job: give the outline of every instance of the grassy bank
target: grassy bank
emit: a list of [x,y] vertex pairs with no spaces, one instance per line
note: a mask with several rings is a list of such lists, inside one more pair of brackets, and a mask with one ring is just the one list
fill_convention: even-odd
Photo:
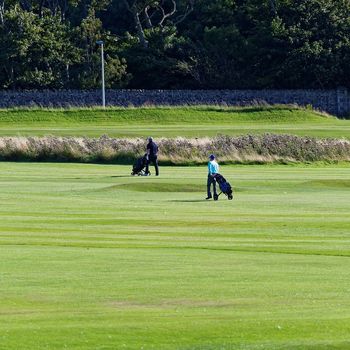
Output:
[[350,120],[340,120],[333,117],[327,117],[311,110],[297,108],[290,106],[263,106],[241,108],[209,107],[159,107],[137,108],[108,108],[104,110],[99,108],[81,109],[16,109],[0,110],[0,136],[12,136],[16,135],[31,136],[55,135],[60,136],[85,136],[94,137],[106,134],[112,137],[143,137],[150,135],[157,137],[208,137],[215,136],[219,134],[235,135],[265,133],[281,133],[305,136],[345,138],[350,138]]
[[129,177],[129,166],[66,164],[38,164],[0,163],[1,208],[0,237],[0,293],[0,347],[7,350],[81,349],[199,349],[271,350],[282,349],[348,349],[350,345],[349,330],[350,324],[349,282],[350,260],[350,201],[350,167],[226,166],[221,169],[237,191],[234,201],[220,200],[216,202],[205,202],[206,167],[161,168],[161,177]]
[[[284,135],[263,134],[265,135],[250,135],[237,137],[221,135],[213,138],[195,139],[178,138],[174,139],[161,139],[157,140],[160,149],[159,158],[162,164],[174,164],[178,165],[201,164],[207,162],[208,154],[215,153],[221,163],[239,163],[246,164],[257,163],[318,162],[322,161],[333,162],[350,161],[350,140],[322,139]],[[58,161],[77,162],[130,164],[145,153],[145,139],[116,139],[103,136],[98,139],[65,137],[55,137],[51,136],[42,138],[32,137],[0,137],[0,160],[23,161]]]

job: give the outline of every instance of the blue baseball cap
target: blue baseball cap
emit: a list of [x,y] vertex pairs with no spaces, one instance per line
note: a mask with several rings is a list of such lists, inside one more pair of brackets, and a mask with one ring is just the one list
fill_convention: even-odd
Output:
[[211,160],[215,159],[215,155],[213,154],[212,153],[209,157],[210,161]]

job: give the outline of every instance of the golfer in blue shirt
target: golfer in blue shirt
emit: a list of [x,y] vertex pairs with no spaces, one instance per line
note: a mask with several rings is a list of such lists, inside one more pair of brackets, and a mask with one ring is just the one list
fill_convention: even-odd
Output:
[[215,159],[215,157],[212,153],[209,157],[208,168],[207,190],[207,197],[206,199],[208,200],[212,198],[211,189],[211,185],[213,185],[213,190],[214,200],[218,200],[218,197],[216,189],[216,184],[215,175],[219,173],[219,166]]

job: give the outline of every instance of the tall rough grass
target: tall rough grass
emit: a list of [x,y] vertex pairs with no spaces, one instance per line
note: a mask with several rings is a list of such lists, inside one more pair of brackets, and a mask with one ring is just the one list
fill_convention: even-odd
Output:
[[[209,153],[215,153],[221,162],[234,163],[258,163],[291,162],[336,161],[350,161],[350,141],[338,139],[318,139],[310,137],[302,137],[287,135],[264,134],[262,135],[248,135],[236,137],[222,135],[212,138],[187,139],[183,138],[168,139],[164,138],[157,140],[160,150],[159,158],[162,162],[172,164],[193,164],[206,162]],[[115,139],[104,135],[98,138],[58,137],[51,136],[43,137],[0,137],[0,159],[8,161],[53,161],[126,163],[131,162],[145,153],[146,139]]]

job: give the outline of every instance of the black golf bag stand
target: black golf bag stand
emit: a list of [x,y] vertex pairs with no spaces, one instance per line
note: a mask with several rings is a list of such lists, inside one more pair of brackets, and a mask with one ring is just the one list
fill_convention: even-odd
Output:
[[229,182],[227,182],[225,178],[220,174],[216,174],[214,177],[215,181],[219,184],[220,191],[222,192],[218,193],[220,194],[214,195],[214,200],[218,200],[219,196],[223,193],[227,196],[228,200],[232,200],[233,198],[233,190]]

